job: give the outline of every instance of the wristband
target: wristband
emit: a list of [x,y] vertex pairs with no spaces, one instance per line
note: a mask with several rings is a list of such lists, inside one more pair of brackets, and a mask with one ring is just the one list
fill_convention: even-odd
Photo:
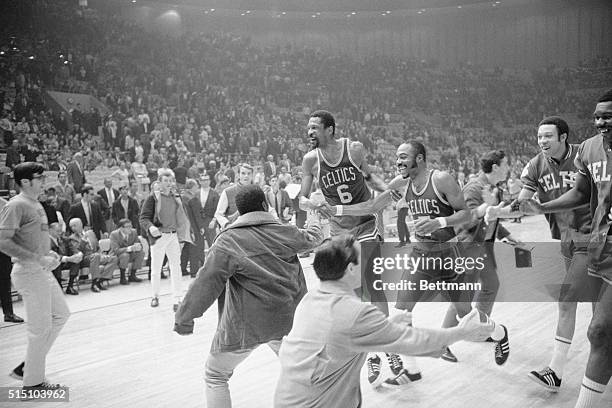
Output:
[[341,205],[337,205],[335,206],[336,210],[336,214],[334,215],[338,216],[342,216],[343,214],[343,206]]
[[446,217],[438,217],[437,220],[439,221],[441,228],[443,228],[447,227],[447,221]]

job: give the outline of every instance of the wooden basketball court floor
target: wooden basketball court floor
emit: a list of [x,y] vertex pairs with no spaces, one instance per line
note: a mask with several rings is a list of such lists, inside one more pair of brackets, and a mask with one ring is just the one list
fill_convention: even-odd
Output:
[[[173,332],[172,300],[168,294],[170,280],[164,280],[161,287],[167,291],[160,299],[160,308],[149,307],[149,281],[122,287],[114,283],[108,291],[97,294],[84,288],[79,296],[67,297],[72,314],[47,358],[47,376],[49,380],[67,385],[70,389],[70,402],[27,402],[28,406],[55,407],[128,407],[133,408],[166,407],[205,407],[203,369],[216,326],[216,306],[211,307],[204,316],[196,321],[195,334],[183,338]],[[495,366],[493,345],[488,343],[458,343],[452,347],[460,361],[456,365],[439,359],[418,358],[424,379],[395,390],[373,390],[368,386],[363,369],[361,381],[365,407],[494,407],[498,408],[533,407],[572,408],[576,401],[589,350],[585,332],[591,317],[590,304],[579,304],[576,332],[563,379],[563,386],[559,393],[550,393],[527,379],[528,371],[543,368],[550,360],[556,317],[556,305],[552,302],[528,303],[497,303],[492,318],[507,325],[510,333],[511,355],[503,367]],[[273,394],[279,371],[278,358],[266,347],[260,347],[236,370],[230,384],[234,407],[263,408],[272,407]],[[7,375],[23,359],[26,346],[26,325],[1,323],[0,328],[0,387],[22,385]],[[526,218],[522,224],[505,223],[518,237],[526,241],[547,240],[549,235],[544,218]],[[446,303],[419,304],[415,310],[415,326],[439,327],[447,307]],[[309,286],[317,285],[310,258],[302,259]],[[600,407],[612,407],[612,387],[608,387]],[[24,316],[23,304],[15,303],[15,313]],[[0,402],[1,407],[20,407],[21,402],[12,403]],[[183,283],[186,289],[191,280],[185,276]]]

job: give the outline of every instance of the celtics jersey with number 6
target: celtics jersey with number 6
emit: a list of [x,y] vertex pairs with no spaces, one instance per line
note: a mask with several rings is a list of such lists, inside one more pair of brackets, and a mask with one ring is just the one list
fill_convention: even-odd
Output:
[[[349,205],[361,203],[370,200],[371,194],[361,170],[353,161],[350,154],[348,138],[341,138],[342,152],[341,157],[337,163],[330,163],[326,160],[321,151],[317,147],[318,167],[318,181],[320,189],[326,200],[331,205]],[[375,215],[359,216],[345,216],[334,217],[330,220],[331,234],[336,235],[345,232],[354,232],[360,241],[375,239],[378,234]]]

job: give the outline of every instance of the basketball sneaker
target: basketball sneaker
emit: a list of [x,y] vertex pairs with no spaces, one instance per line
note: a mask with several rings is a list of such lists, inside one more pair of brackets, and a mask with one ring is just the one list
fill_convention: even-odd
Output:
[[406,369],[402,369],[400,373],[396,376],[394,378],[390,378],[384,381],[383,386],[389,388],[393,388],[401,386],[408,383],[420,380],[422,377],[420,372],[412,374],[407,371]]
[[557,392],[559,389],[561,384],[561,380],[556,374],[549,366],[540,371],[531,371],[527,376],[536,383],[550,390],[550,391]]
[[456,363],[458,362],[458,359],[450,349],[449,347],[446,347],[445,351],[442,355],[441,358],[446,361]]
[[34,392],[38,391],[39,396],[41,392],[57,390],[61,388],[65,388],[65,386],[58,384],[52,384],[45,381],[41,383],[33,386],[23,386],[22,391],[24,392],[24,396],[21,397],[21,401],[28,401],[34,399],[41,398]]
[[387,359],[392,373],[392,377],[395,377],[401,373],[404,368],[403,363],[399,355],[394,353],[386,353]]
[[381,359],[377,354],[368,358],[366,363],[368,372],[368,382],[373,388],[377,388],[381,385],[383,381],[381,373]]
[[500,340],[496,342],[495,349],[495,361],[497,365],[503,365],[507,360],[509,356],[510,350],[508,335],[508,331],[505,326],[501,325],[504,330],[504,337]]

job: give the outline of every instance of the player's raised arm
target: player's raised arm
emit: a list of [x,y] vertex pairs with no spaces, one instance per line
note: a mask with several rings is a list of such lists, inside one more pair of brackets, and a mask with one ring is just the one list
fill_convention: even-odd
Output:
[[313,202],[309,199],[312,187],[314,176],[313,171],[315,166],[316,158],[316,151],[313,150],[307,153],[304,157],[302,163],[303,174],[299,196],[299,206],[301,210],[306,211],[314,209],[319,205]]
[[363,174],[364,178],[368,183],[371,187],[380,192],[386,191],[388,188],[383,179],[371,171],[371,166],[367,162],[365,155],[365,151],[362,143],[357,141],[353,141],[350,146],[350,150],[352,159],[355,160],[355,164],[359,167]]

